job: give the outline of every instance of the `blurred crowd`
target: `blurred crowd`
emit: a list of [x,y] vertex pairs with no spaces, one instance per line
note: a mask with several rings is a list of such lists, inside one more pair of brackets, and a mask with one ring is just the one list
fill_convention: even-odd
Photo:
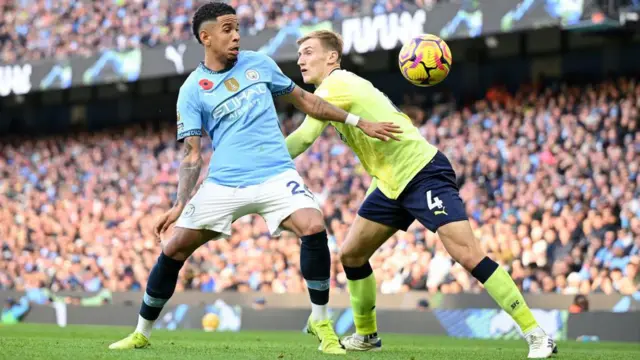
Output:
[[[201,0],[110,0],[106,1],[62,0],[58,1],[46,0],[0,0],[0,63],[13,63],[19,61],[34,61],[53,58],[62,59],[72,56],[88,56],[106,49],[129,49],[143,46],[152,47],[159,44],[192,39],[191,16],[200,5],[209,1]],[[361,14],[378,14],[391,11],[399,11],[420,6],[429,6],[438,0],[238,0],[227,0],[238,12],[242,35],[254,35],[265,29],[278,29],[289,23],[311,25],[327,20],[336,20]]]
[[[407,97],[404,107],[426,138],[452,160],[475,235],[493,259],[507,268],[524,292],[573,294],[606,293],[629,294],[639,290],[640,242],[640,132],[638,128],[640,85],[636,80],[620,79],[586,87],[559,85],[542,89],[525,87],[513,95],[498,88],[488,91],[486,98],[462,108],[449,103],[427,108],[418,97]],[[52,290],[119,291],[144,289],[147,276],[162,247],[152,231],[153,221],[173,203],[181,154],[175,139],[175,126],[165,125],[160,128],[139,126],[102,132],[27,139],[2,139],[0,150],[0,289],[48,288]],[[178,290],[191,289],[207,292],[259,290],[278,293],[307,291],[300,273],[298,239],[289,233],[272,240],[261,217],[249,215],[235,222],[231,239],[207,243],[191,257],[181,273]],[[345,291],[346,279],[337,254],[370,182],[358,160],[330,127],[295,163],[322,207],[329,232],[333,260],[331,280],[334,291]],[[406,232],[397,232],[371,259],[382,294],[415,290],[448,293],[480,291],[481,285],[448,257],[436,235],[416,223]],[[290,133],[302,119],[301,114],[283,115],[283,132]],[[212,153],[205,140],[206,162]]]

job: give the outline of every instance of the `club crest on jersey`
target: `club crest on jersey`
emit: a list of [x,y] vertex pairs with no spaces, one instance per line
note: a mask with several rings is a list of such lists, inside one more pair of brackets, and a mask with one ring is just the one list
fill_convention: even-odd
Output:
[[239,82],[234,78],[230,78],[230,79],[224,81],[224,84],[228,91],[229,90],[231,92],[235,92],[239,90],[240,86]]
[[184,125],[181,121],[180,113],[181,112],[177,111],[177,128],[178,132],[182,131],[184,126]]
[[245,75],[247,79],[251,81],[255,81],[259,80],[260,77],[258,72],[256,70],[250,69],[246,71]]

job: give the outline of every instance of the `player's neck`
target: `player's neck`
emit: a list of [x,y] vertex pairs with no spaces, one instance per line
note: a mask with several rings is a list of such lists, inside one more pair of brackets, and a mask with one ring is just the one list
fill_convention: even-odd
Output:
[[220,72],[227,69],[233,65],[224,57],[217,56],[213,53],[209,51],[205,51],[204,65],[209,69],[216,72]]
[[327,68],[324,74],[321,78],[319,83],[315,84],[316,87],[320,86],[321,84],[333,71],[341,69],[339,65],[336,66],[334,66]]

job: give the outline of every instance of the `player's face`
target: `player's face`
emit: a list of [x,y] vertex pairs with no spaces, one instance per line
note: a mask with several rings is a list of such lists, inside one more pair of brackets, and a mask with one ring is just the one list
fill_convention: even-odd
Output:
[[328,66],[329,59],[331,52],[326,50],[319,39],[312,38],[300,44],[298,54],[298,62],[302,75],[304,83],[317,85],[321,83],[324,75]]
[[224,15],[218,17],[216,21],[205,22],[202,26],[200,32],[200,38],[204,46],[213,50],[218,56],[226,58],[227,61],[235,61],[238,57],[240,36],[238,19],[236,15]]

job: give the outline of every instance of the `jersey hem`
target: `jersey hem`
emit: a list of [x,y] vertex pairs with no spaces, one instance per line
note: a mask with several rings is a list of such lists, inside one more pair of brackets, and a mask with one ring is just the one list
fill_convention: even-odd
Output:
[[221,186],[233,188],[245,188],[260,185],[265,183],[276,177],[281,175],[288,171],[295,170],[297,171],[294,165],[282,169],[283,170],[276,173],[266,178],[259,182],[253,183],[234,184],[228,183],[224,183],[210,177],[205,178],[204,182],[209,182]]
[[[408,185],[422,169],[426,166],[434,159],[438,152],[437,148],[432,155],[427,157],[421,162],[411,171],[409,176],[407,176],[406,180],[402,182],[398,188],[398,190],[390,192],[382,189],[380,185],[380,179],[378,179],[378,187],[382,193],[390,199],[394,200],[398,199],[404,190]],[[392,193],[396,196],[389,196],[393,194]]]

